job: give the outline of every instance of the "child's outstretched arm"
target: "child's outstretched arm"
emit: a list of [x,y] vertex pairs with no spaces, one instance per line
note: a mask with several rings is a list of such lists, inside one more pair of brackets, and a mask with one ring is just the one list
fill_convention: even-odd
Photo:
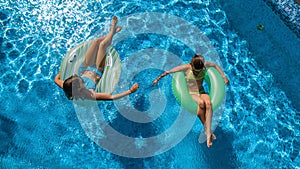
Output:
[[205,66],[211,67],[215,67],[217,71],[221,74],[224,80],[224,83],[227,84],[229,83],[229,81],[222,69],[217,65],[211,62],[205,62]]
[[121,98],[137,91],[139,87],[139,85],[138,84],[134,84],[130,89],[121,93],[113,95],[105,93],[98,93],[92,92],[93,94],[92,93],[92,98],[96,100],[115,100]]
[[159,76],[153,81],[152,85],[154,86],[160,79],[168,74],[177,72],[186,70],[187,68],[188,70],[188,64],[183,64],[185,65],[181,65],[166,71]]

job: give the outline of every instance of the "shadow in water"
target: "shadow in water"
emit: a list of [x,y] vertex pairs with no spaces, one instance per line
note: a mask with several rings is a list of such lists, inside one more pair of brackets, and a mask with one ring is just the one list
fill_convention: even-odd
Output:
[[17,126],[16,122],[0,114],[0,141],[1,139],[0,146],[0,154],[4,154],[8,151],[9,147],[11,147],[13,143],[14,130],[15,131],[17,127]]
[[[234,139],[234,137],[233,133],[224,131],[223,129],[219,128],[217,128],[214,133],[216,134],[217,138],[217,140],[213,141],[213,145],[211,148],[207,148],[206,143],[206,142],[202,144],[199,145],[199,149],[202,149],[202,151],[197,151],[204,153],[205,158],[205,162],[209,168],[213,168],[215,169],[219,168],[226,169],[236,168],[237,166],[236,161],[236,157],[233,148],[232,143]],[[204,156],[199,154],[200,158]]]
[[[116,157],[113,157],[119,161],[123,168],[127,169],[138,168],[157,168],[157,166],[171,166],[170,162],[174,161],[174,152],[172,149],[166,152],[152,157],[142,158],[132,158],[124,157],[117,155],[113,155]],[[141,136],[145,138],[153,136],[159,134],[157,129],[155,125],[151,125],[151,123],[146,124],[142,124],[134,123],[128,120],[119,114],[118,113],[118,117],[110,123],[110,125],[117,129],[120,132],[130,137],[137,137]],[[160,144],[158,143],[152,143],[155,144]]]

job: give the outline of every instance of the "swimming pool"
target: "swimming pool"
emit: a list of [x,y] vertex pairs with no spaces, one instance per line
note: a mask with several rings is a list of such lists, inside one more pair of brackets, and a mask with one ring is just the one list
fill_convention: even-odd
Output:
[[[260,67],[253,58],[255,54],[249,51],[248,42],[240,38],[227,22],[226,14],[222,9],[218,1],[181,1],[171,2],[159,1],[151,2],[93,1],[89,2],[71,1],[36,1],[32,0],[23,2],[13,1],[0,1],[1,8],[0,17],[1,21],[0,34],[1,50],[0,57],[1,63],[0,106],[0,151],[1,155],[0,166],[4,168],[158,168],[212,168],[288,168],[294,168],[299,167],[300,160],[299,153],[299,113],[293,108],[284,91],[274,85],[273,75]],[[227,88],[226,106],[220,122],[215,132],[218,138],[211,149],[207,149],[205,144],[199,144],[198,139],[202,126],[197,118],[191,130],[183,140],[174,147],[164,153],[145,158],[131,158],[115,155],[103,149],[88,138],[78,119],[73,103],[67,100],[61,90],[54,85],[53,79],[59,68],[61,61],[68,49],[81,42],[107,31],[108,26],[111,16],[116,15],[122,18],[148,12],[163,13],[181,18],[198,27],[208,37],[218,54],[224,70],[230,80],[230,84]],[[154,107],[150,99],[152,91],[157,91],[164,96],[154,101],[166,103],[161,116],[151,123],[136,123],[123,117],[113,102],[99,103],[99,107],[103,109],[104,118],[115,129],[131,137],[149,137],[162,133],[171,126],[180,112],[180,107],[176,102],[172,94],[170,85],[171,77],[165,77],[157,87],[149,87],[149,84],[161,71],[150,64],[163,65],[167,60],[149,55],[131,61],[131,55],[145,49],[157,49],[167,51],[179,57],[183,62],[187,62],[193,51],[181,41],[166,35],[155,33],[133,34],[125,39],[119,41],[115,45],[121,57],[122,64],[126,66],[130,63],[135,65],[122,72],[122,77],[135,73],[137,75],[125,83],[139,82],[141,87],[137,93],[129,98],[129,101],[137,111],[161,112],[160,108]],[[127,88],[126,83],[120,85],[121,89]],[[179,28],[175,27],[170,29],[176,32]],[[121,23],[127,23],[120,18]],[[140,29],[147,30],[147,26]],[[192,32],[187,32],[192,37]]]

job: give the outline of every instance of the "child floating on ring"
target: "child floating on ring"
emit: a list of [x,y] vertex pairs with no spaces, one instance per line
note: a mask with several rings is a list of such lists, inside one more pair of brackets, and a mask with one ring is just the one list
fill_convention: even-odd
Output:
[[152,84],[154,85],[163,77],[170,73],[173,73],[181,71],[184,72],[185,76],[188,86],[189,92],[194,100],[198,104],[197,115],[200,120],[204,126],[206,132],[207,142],[207,147],[211,147],[212,145],[212,139],[216,139],[216,137],[212,132],[211,134],[212,113],[211,100],[209,96],[204,90],[203,86],[203,82],[206,71],[206,67],[214,67],[222,76],[225,83],[226,84],[230,83],[229,82],[228,78],[226,76],[219,66],[211,62],[205,62],[203,56],[197,54],[192,58],[191,63],[178,66],[165,72],[155,79]]
[[77,75],[73,75],[65,80],[66,81],[61,80],[59,72],[55,77],[54,81],[59,87],[63,89],[68,99],[72,100],[75,99],[105,100],[112,100],[120,98],[130,94],[134,92],[139,88],[138,84],[134,84],[129,90],[118,94],[112,95],[111,94],[95,92],[96,85],[99,81],[102,75],[104,70],[104,66],[106,55],[106,49],[111,45],[113,36],[120,31],[121,31],[122,27],[120,26],[116,26],[118,19],[114,16],[112,20],[112,25],[109,32],[107,36],[96,38],[91,44],[86,53],[84,62],[81,69],[82,71],[79,72],[79,76]]

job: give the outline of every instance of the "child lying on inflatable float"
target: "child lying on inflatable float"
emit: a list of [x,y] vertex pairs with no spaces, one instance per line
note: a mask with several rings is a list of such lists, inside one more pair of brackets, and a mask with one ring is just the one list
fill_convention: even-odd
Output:
[[[223,100],[225,96],[225,90],[224,83],[228,85],[229,80],[219,66],[211,62],[205,62],[203,56],[196,54],[192,59],[190,63],[178,66],[163,73],[159,76],[152,82],[154,86],[160,79],[168,74],[177,72],[173,77],[173,92],[175,90],[174,95],[179,103],[188,104],[183,106],[191,112],[197,110],[197,115],[200,120],[204,126],[206,134],[207,140],[207,147],[212,147],[212,139],[216,139],[216,136],[211,132],[212,114],[212,110],[219,106]],[[214,83],[214,87],[210,87],[210,94],[206,93],[203,87],[203,82],[207,77],[210,83]],[[191,94],[188,96],[184,96],[184,92],[180,91],[184,83],[187,87],[187,93]],[[179,71],[184,73],[185,82],[183,82],[182,77],[180,81],[180,76]],[[193,101],[188,101],[190,96],[196,103],[195,109],[193,109]],[[211,99],[215,100],[212,104]],[[209,97],[212,96],[213,98]]]
[[[96,89],[98,85],[97,85],[103,75],[104,70],[106,69],[105,65],[107,50],[111,46],[113,36],[120,31],[121,31],[122,27],[120,26],[116,26],[118,19],[114,16],[112,20],[112,25],[108,34],[104,37],[100,37],[89,43],[85,43],[77,48],[75,52],[84,56],[84,60],[77,71],[79,75],[75,74],[68,77],[61,77],[62,69],[55,77],[54,81],[59,87],[63,89],[68,99],[73,100],[81,99],[98,100],[112,100],[120,98],[130,94],[134,92],[139,88],[138,84],[134,84],[129,90],[118,94],[112,95],[110,93],[106,93],[100,92]],[[68,72],[70,74],[74,69],[75,71],[73,62],[69,67],[73,70]],[[74,60],[68,60],[69,64]],[[86,52],[82,53],[86,48]],[[72,56],[76,58],[76,55]],[[63,69],[68,69],[64,67]],[[67,70],[62,70],[65,72]],[[65,76],[65,73],[62,74]]]

